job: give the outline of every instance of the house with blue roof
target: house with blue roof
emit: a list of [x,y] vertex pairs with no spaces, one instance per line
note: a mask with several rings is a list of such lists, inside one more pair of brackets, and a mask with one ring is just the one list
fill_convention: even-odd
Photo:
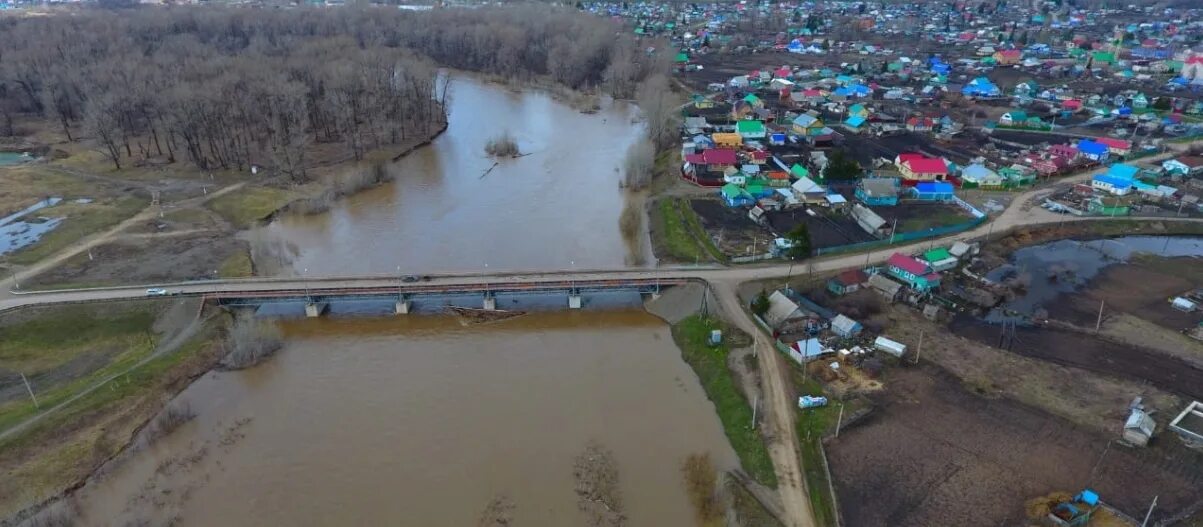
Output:
[[930,201],[948,201],[953,199],[954,195],[954,187],[951,183],[945,182],[918,182],[912,190],[912,194],[916,199]]
[[987,78],[983,77],[978,77],[968,83],[962,89],[962,94],[971,97],[997,97],[1001,95],[1001,90]]
[[866,121],[865,117],[857,115],[853,115],[845,120],[843,123],[844,128],[853,133],[860,133],[864,128]]
[[1097,175],[1092,179],[1091,186],[1095,189],[1119,196],[1125,195],[1133,191],[1136,176],[1139,172],[1138,168],[1134,166],[1120,163],[1112,165],[1107,173]]
[[1090,160],[1098,162],[1104,162],[1108,158],[1109,152],[1109,148],[1104,144],[1088,139],[1081,139],[1077,145],[1077,149],[1082,156]]

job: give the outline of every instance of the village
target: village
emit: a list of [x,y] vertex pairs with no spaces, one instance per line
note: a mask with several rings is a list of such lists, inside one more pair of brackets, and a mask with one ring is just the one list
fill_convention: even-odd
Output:
[[[1203,150],[1191,144],[1203,135],[1203,53],[1191,49],[1203,36],[1197,10],[1143,7],[1090,10],[1036,2],[1012,6],[826,4],[811,10],[787,4],[714,4],[682,8],[654,5],[593,7],[633,22],[637,33],[672,37],[680,82],[692,94],[684,106],[676,175],[695,189],[680,207],[696,216],[701,254],[724,264],[790,261],[792,278],[745,287],[743,298],[777,348],[811,384],[798,384],[799,420],[820,408],[839,406],[839,418],[826,438],[834,498],[859,504],[839,511],[847,525],[996,524],[1026,520],[1051,525],[1139,525],[1154,493],[1160,496],[1161,518],[1186,519],[1199,511],[1203,383],[1203,286],[1187,252],[1103,243],[1054,241],[1076,233],[1087,240],[1101,236],[1087,229],[1058,231],[1070,220],[1097,218],[1203,218]],[[1021,205],[1049,215],[1057,228],[936,242],[984,226],[1020,197],[1039,196]],[[815,276],[808,259],[870,250],[891,254],[884,263]],[[928,479],[937,473],[956,479],[997,469],[1007,467],[995,477],[954,484]],[[1025,250],[1046,251],[1061,263],[1027,262]],[[1082,393],[1072,396],[1055,376],[1071,375]],[[894,398],[921,400],[925,410],[909,410]],[[950,497],[965,494],[981,498],[973,508]],[[1000,504],[999,498],[1027,503],[1026,511]],[[891,456],[880,455],[882,441],[899,448]],[[891,245],[922,245],[922,249],[890,252]],[[1104,364],[1087,349],[1115,355]],[[1138,480],[1154,492],[1128,492]],[[932,443],[950,443],[933,459]],[[1113,468],[1097,470],[1108,455]]]

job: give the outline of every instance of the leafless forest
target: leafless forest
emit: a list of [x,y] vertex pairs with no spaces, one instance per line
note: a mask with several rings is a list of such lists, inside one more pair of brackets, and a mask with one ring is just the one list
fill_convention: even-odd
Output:
[[80,11],[72,15],[0,20],[0,136],[20,133],[13,124],[26,116],[40,116],[69,140],[91,140],[118,169],[132,162],[188,162],[203,170],[267,166],[300,181],[306,179],[307,153],[313,144],[338,144],[355,160],[371,150],[426,135],[445,120],[446,85],[439,82],[438,68],[444,66],[520,80],[548,79],[573,89],[601,89],[620,97],[631,97],[644,77],[667,70],[669,50],[627,37],[615,23],[570,10],[550,8],[458,9],[411,13],[383,7],[271,10],[204,7]]

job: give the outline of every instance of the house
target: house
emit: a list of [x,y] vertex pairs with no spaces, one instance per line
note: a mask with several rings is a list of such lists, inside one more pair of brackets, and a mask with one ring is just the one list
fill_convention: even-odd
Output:
[[735,207],[750,206],[755,203],[755,199],[747,191],[735,184],[728,183],[720,188],[720,195],[725,202],[730,207]]
[[1011,65],[1018,64],[1022,57],[1022,52],[1019,50],[1012,49],[1010,50],[1001,50],[994,53],[993,57],[998,65]]
[[766,137],[766,130],[763,122],[755,120],[743,120],[736,123],[736,133],[743,139],[762,139]]
[[880,294],[890,302],[897,300],[904,286],[900,283],[890,279],[884,275],[880,274],[875,274],[870,276],[867,282],[867,286]]
[[1088,139],[1081,139],[1076,147],[1083,157],[1092,161],[1103,162],[1109,157],[1109,150],[1107,145]]
[[1162,165],[1166,172],[1173,175],[1197,175],[1203,173],[1203,157],[1193,156],[1182,156],[1177,158],[1165,161]]
[[789,174],[783,171],[767,171],[764,175],[768,186],[775,188],[784,188],[790,186],[790,178]]
[[858,103],[849,107],[848,112],[849,117],[856,117],[858,116],[866,119],[870,116],[870,112],[867,107],[863,104]]
[[1096,142],[1106,146],[1110,154],[1120,156],[1125,156],[1131,151],[1132,145],[1130,141],[1106,137],[1101,137],[1096,139]]
[[743,137],[738,133],[714,133],[710,137],[716,145],[721,148],[728,148],[737,149],[741,147],[743,143]]
[[743,97],[742,101],[754,108],[759,108],[764,106],[764,102],[760,98],[754,94],[749,94]]
[[1092,188],[1119,196],[1126,195],[1132,191],[1135,177],[1139,170],[1137,167],[1124,164],[1117,164],[1111,166],[1108,172],[1103,174],[1097,175],[1092,179],[1091,186]]
[[1025,111],[1016,110],[1012,110],[1003,114],[998,121],[1000,125],[1009,126],[1022,126],[1027,122],[1028,116]]
[[858,115],[854,115],[847,118],[842,124],[844,128],[853,133],[859,133],[863,130],[866,123],[866,118]]
[[836,295],[843,295],[852,293],[862,288],[868,282],[869,278],[868,274],[863,271],[858,269],[845,271],[827,281],[827,290]]
[[1082,109],[1083,105],[1082,101],[1078,99],[1068,99],[1063,101],[1062,102],[1062,110],[1070,112],[1076,112]]
[[823,201],[827,191],[808,177],[802,177],[791,185],[794,195],[801,201],[808,203],[817,203]]
[[980,164],[972,164],[967,166],[962,170],[961,179],[963,189],[971,189],[975,188],[988,189],[1000,189],[1005,186],[1005,182],[1004,178],[994,171]]
[[787,136],[784,132],[773,132],[770,136],[770,145],[777,146],[781,146],[786,144]]
[[906,121],[906,130],[914,132],[931,132],[935,125],[935,120],[929,117],[913,116]]
[[894,161],[904,179],[904,184],[920,181],[943,181],[949,174],[947,163],[942,158],[929,158],[921,154],[900,154]]
[[862,178],[857,184],[855,192],[855,197],[867,205],[872,206],[893,206],[898,204],[899,184],[897,178]]
[[952,183],[931,181],[923,181],[916,184],[912,189],[912,193],[916,199],[928,201],[945,201],[952,200],[954,196],[954,188]]
[[737,156],[734,150],[718,148],[720,149],[709,149],[702,152],[702,164],[704,164],[713,172],[721,172],[729,167],[734,167],[737,162]]
[[886,227],[886,221],[867,207],[860,204],[854,204],[852,208],[851,216],[863,230],[872,235],[880,237],[885,235],[888,229]]
[[977,77],[962,88],[962,95],[969,97],[997,97],[1001,95],[1001,90],[986,77]]
[[821,120],[814,116],[809,114],[801,114],[795,118],[792,122],[793,129],[796,134],[805,136],[814,135],[825,127]]
[[796,163],[790,167],[790,172],[794,177],[801,178],[809,177],[810,171],[806,167]]
[[899,253],[894,253],[887,262],[887,272],[912,288],[922,292],[927,292],[939,286],[941,277],[924,262],[910,256]]
[[825,349],[816,337],[804,340],[800,340],[790,344],[788,354],[793,360],[799,364],[805,364],[822,356],[831,353],[831,349]]
[[768,298],[769,302],[769,308],[762,317],[766,324],[775,329],[792,319],[800,318],[804,318],[805,314],[794,301],[781,291],[777,290],[772,293]]
[[922,261],[928,264],[931,269],[938,272],[955,268],[958,263],[957,258],[953,256],[947,248],[939,247],[941,248],[934,248],[923,253]]
[[1156,425],[1152,417],[1144,411],[1142,407],[1138,406],[1132,408],[1129,416],[1125,423],[1122,435],[1123,440],[1131,445],[1138,446],[1147,446],[1148,442],[1154,434]]
[[1053,156],[1057,156],[1065,159],[1070,162],[1076,161],[1080,155],[1078,148],[1068,144],[1056,144],[1058,145],[1053,145],[1048,148],[1048,153]]
[[978,244],[974,243],[972,244],[961,241],[957,241],[950,247],[949,252],[951,256],[959,260],[963,260],[971,256],[976,255],[979,249]]
[[851,338],[861,333],[863,326],[858,322],[842,314],[840,314],[831,321],[831,328],[832,332],[841,337],[846,338]]

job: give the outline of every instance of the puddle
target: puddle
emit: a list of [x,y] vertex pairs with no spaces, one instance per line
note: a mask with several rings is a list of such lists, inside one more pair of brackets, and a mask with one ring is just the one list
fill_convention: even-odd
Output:
[[0,167],[17,165],[32,161],[36,159],[34,156],[23,153],[11,152],[0,152]]
[[999,283],[1016,280],[1027,285],[1024,293],[988,314],[985,319],[991,322],[1010,320],[1016,315],[1030,315],[1059,296],[1080,289],[1107,267],[1127,262],[1135,253],[1146,253],[1167,257],[1203,256],[1203,238],[1143,236],[1131,236],[1118,238],[1087,241],[1063,240],[1021,249],[1013,254],[1010,262],[987,273],[986,278]]

